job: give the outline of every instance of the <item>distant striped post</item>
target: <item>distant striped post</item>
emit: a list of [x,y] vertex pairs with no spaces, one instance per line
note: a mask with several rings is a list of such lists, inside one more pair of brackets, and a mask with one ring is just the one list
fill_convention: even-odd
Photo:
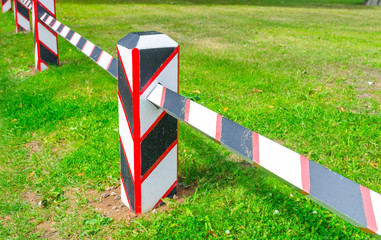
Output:
[[118,89],[119,111],[120,154],[121,166],[121,194],[123,203],[127,206],[137,215],[149,211],[159,204],[164,197],[172,198],[177,192],[177,187],[178,124],[177,120],[152,104],[147,100],[147,96],[159,82],[174,92],[178,92],[178,82],[179,48],[178,44],[166,35],[156,32],[129,33],[117,43],[118,65]]
[[[30,15],[29,11],[31,7],[31,3],[30,1],[18,0],[14,0],[14,13],[16,25],[16,33],[22,32],[25,31],[31,31]],[[29,9],[28,7],[29,5]]]
[[2,13],[3,13],[7,12],[11,10],[12,6],[11,0],[1,0],[1,7]]
[[57,34],[44,24],[40,19],[46,12],[55,18],[56,18],[56,13],[55,0],[33,0],[33,25],[35,40],[35,66],[38,71],[42,71],[46,69],[51,65],[59,65],[58,48],[58,43]]

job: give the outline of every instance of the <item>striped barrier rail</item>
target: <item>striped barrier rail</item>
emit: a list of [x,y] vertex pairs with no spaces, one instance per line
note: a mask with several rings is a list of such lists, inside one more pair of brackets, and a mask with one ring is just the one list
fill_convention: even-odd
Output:
[[178,94],[170,89],[158,84],[147,97],[149,101],[175,118],[193,127],[222,145],[229,150],[237,154],[250,163],[261,168],[284,181],[312,200],[335,213],[352,224],[367,232],[379,237],[381,236],[381,195],[332,171],[297,153],[236,123],[189,99]]
[[98,47],[91,42],[87,40],[79,34],[75,32],[68,27],[63,24],[48,13],[44,13],[40,19],[48,28],[58,34],[80,50],[83,53],[104,69],[109,73],[115,78],[117,78],[117,60],[109,54]]

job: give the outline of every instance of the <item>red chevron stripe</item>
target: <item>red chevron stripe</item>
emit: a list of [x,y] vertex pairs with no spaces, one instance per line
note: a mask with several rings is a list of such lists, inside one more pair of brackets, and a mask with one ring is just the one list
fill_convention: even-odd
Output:
[[141,138],[140,141],[143,141],[149,134],[152,130],[165,115],[166,113],[164,110],[161,114],[150,127],[146,132]]
[[[36,2],[37,2],[43,7],[46,12],[47,12],[56,19],[56,14],[54,14],[48,10],[45,6],[45,4],[44,6],[42,2],[41,4],[41,2],[37,0]],[[54,0],[54,10],[55,8],[56,10],[56,6],[55,5],[56,5]]]
[[176,55],[179,51],[179,47],[177,47],[173,52],[167,59],[160,67],[147,83],[142,90],[141,89],[140,95],[144,93],[145,91],[152,83],[157,77],[165,68]]
[[178,181],[177,179],[174,183],[168,190],[155,205],[153,208],[156,208],[161,202],[162,204],[162,199],[164,199],[174,188],[178,185]]
[[366,215],[367,226],[366,226],[368,230],[375,234],[378,230],[378,229],[374,213],[373,209],[372,202],[369,189],[361,185],[360,184],[360,188],[362,196],[364,209],[365,217]]
[[167,149],[157,160],[144,175],[142,178],[142,184],[146,179],[156,168],[162,161],[178,142],[178,139],[176,139]]
[[46,48],[58,58],[58,54],[54,53],[54,51],[53,51],[46,45],[41,41],[39,39],[39,43],[46,47]]

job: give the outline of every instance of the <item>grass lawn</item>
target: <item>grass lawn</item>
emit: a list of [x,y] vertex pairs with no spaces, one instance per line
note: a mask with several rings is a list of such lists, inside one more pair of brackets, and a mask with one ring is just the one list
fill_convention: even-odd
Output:
[[[117,98],[117,81],[63,39],[59,38],[60,66],[37,74],[31,72],[34,62],[33,33],[15,35],[14,15],[7,13],[0,16],[0,193],[0,239],[71,238],[98,239],[196,239],[200,238],[243,239],[370,239],[370,236],[304,197],[276,179],[251,166],[194,130],[180,123],[179,146],[179,179],[183,191],[190,193],[179,200],[167,201],[166,207],[136,218],[131,216],[126,208],[115,208],[129,218],[104,212],[105,207],[98,200],[102,193],[119,184],[119,152]],[[377,192],[381,194],[381,8],[361,6],[361,0],[246,0],[142,1],[136,2],[117,0],[111,1],[63,0],[57,2],[57,18],[83,36],[115,56],[116,42],[130,32],[154,30],[167,34],[180,44],[180,93],[217,112]],[[116,200],[111,205],[119,206],[121,202]],[[38,207],[40,200],[45,205]]]

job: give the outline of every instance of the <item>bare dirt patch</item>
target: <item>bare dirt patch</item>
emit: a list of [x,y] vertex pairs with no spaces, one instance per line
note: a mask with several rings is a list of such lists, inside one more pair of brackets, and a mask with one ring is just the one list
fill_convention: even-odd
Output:
[[[106,191],[100,192],[93,190],[88,191],[88,198],[93,200],[89,202],[90,206],[103,215],[119,221],[124,220],[128,221],[132,220],[137,217],[142,217],[140,216],[135,216],[129,208],[123,204],[120,198],[120,185],[116,187],[109,187]],[[194,193],[195,189],[194,187],[187,187],[179,186],[178,191],[178,195],[174,199],[176,203],[183,203],[186,198],[190,196]],[[143,215],[146,216],[157,212],[161,212],[170,211],[170,207],[164,204],[153,210]]]
[[42,232],[42,236],[41,237],[49,239],[59,239],[59,235],[57,230],[54,227],[54,222],[52,221],[45,221],[38,224],[37,227],[38,232]]
[[37,70],[34,66],[30,66],[29,69],[29,71],[21,72],[20,71],[19,75],[24,76],[32,76],[36,75],[38,71]]
[[36,152],[40,151],[42,148],[43,144],[40,142],[34,141],[32,141],[26,144],[26,145],[30,150],[29,154],[28,155],[29,157],[33,155]]
[[[59,235],[58,231],[54,228],[55,223],[52,218],[53,217],[48,216],[47,218],[46,216],[46,221],[42,221],[37,224],[36,228],[36,232],[41,233],[41,237],[49,239],[59,239]],[[21,198],[30,203],[34,206],[39,206],[39,202],[41,201],[42,197],[37,195],[35,192],[28,191],[21,195]]]
[[25,193],[21,195],[22,199],[30,203],[36,204],[37,206],[41,199],[42,198],[35,193],[35,192],[28,191],[26,192]]

